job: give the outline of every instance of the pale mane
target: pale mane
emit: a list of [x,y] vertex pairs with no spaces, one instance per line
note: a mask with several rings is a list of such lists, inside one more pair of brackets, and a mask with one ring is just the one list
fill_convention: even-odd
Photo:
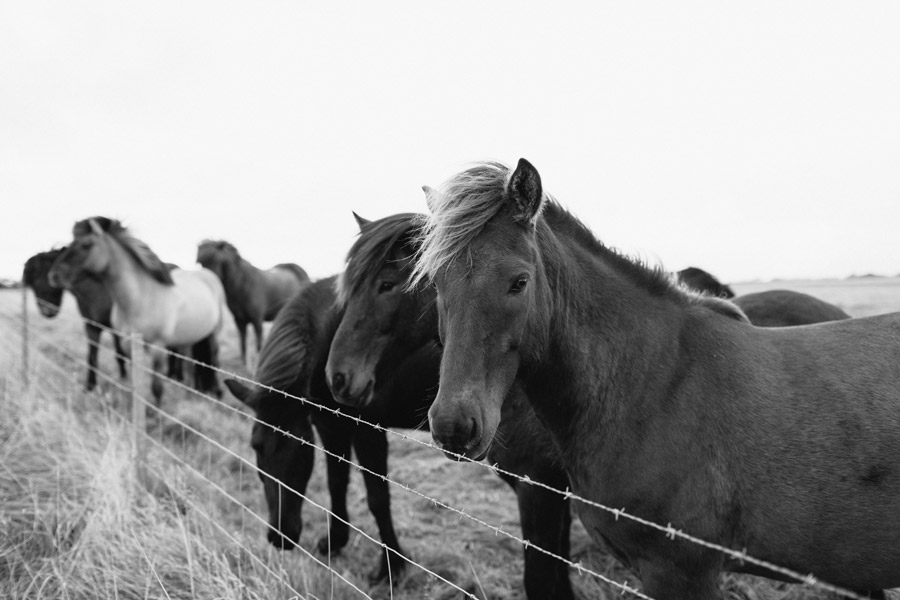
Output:
[[495,161],[476,165],[452,177],[435,193],[430,196],[429,203],[431,211],[423,229],[420,248],[409,285],[411,289],[432,276],[438,271],[454,262],[486,225],[503,207],[510,168]]

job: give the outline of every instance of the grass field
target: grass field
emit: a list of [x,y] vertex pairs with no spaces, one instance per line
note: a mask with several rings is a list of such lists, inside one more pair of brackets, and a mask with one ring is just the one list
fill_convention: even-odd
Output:
[[[0,598],[290,598],[294,590],[309,598],[365,598],[331,571],[298,552],[280,553],[266,544],[262,524],[225,495],[265,516],[261,484],[238,457],[253,461],[246,418],[169,385],[162,409],[228,448],[232,455],[165,419],[150,417],[143,475],[133,469],[123,395],[108,383],[95,393],[82,393],[83,365],[85,342],[72,297],[65,300],[63,312],[54,320],[41,319],[29,298],[31,386],[25,388],[20,373],[21,294],[16,291],[0,292],[0,411]],[[524,599],[520,545],[430,502],[395,488],[391,499],[399,537],[414,560],[479,597],[503,600]],[[401,439],[391,439],[390,478],[519,536],[515,496],[496,476],[478,465],[451,463],[435,450]],[[783,287],[810,293],[838,305],[855,317],[900,310],[900,278],[833,281],[750,283],[733,286],[740,293]],[[370,590],[365,575],[378,557],[378,547],[356,532],[344,552],[330,559],[331,569],[374,598],[458,598],[462,593],[412,567],[391,591],[386,584]],[[753,577],[728,575],[722,584],[727,597],[757,600],[822,598],[821,593]],[[573,559],[616,580],[637,584],[616,562],[591,545],[578,523],[573,529]],[[378,537],[367,507],[361,476],[351,477],[349,504],[352,522],[368,534]],[[328,520],[319,509],[306,505],[302,546],[312,551]],[[584,598],[619,598],[618,590],[572,571],[576,591]],[[222,345],[222,368],[250,376],[237,359],[237,332],[230,325]],[[310,500],[329,506],[323,463],[320,459],[309,488]],[[101,366],[106,373],[115,374],[111,352],[102,351]],[[204,478],[217,482],[223,490],[215,490]]]

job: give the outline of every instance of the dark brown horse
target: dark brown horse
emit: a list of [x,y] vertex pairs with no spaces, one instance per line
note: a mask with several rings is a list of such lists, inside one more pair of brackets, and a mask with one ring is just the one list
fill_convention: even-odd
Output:
[[[97,359],[100,339],[104,328],[110,329],[113,338],[120,378],[125,378],[127,374],[124,352],[120,336],[111,330],[112,299],[101,281],[88,273],[82,273],[71,282],[67,289],[75,296],[79,311],[84,320],[84,325],[88,343],[87,355],[88,367],[85,389],[92,390],[96,385]],[[62,302],[64,289],[51,285],[48,274],[56,258],[66,250],[66,246],[37,254],[26,260],[23,275],[23,283],[34,291],[39,312],[45,317],[54,318],[58,313]],[[169,354],[168,376],[180,381],[183,377],[183,364],[181,360]],[[178,266],[171,264],[166,265],[171,269]]]
[[[381,539],[393,552],[383,553],[369,577],[373,582],[392,576],[393,582],[406,564],[392,521],[388,483],[379,477],[387,474],[388,445],[385,432],[359,425],[347,417],[339,416],[257,386],[252,388],[233,379],[224,382],[234,395],[255,411],[260,423],[254,423],[251,442],[256,454],[258,468],[269,476],[261,476],[269,513],[268,540],[278,548],[291,549],[298,543],[302,529],[302,498],[282,488],[273,477],[303,494],[313,468],[314,450],[311,446],[273,430],[272,425],[314,444],[311,425],[315,425],[325,449],[332,454],[349,460],[353,449],[360,465],[373,473],[363,472],[369,507],[376,521]],[[334,277],[315,282],[294,296],[277,316],[260,354],[255,379],[263,384],[341,411],[385,426],[407,428],[421,427],[426,421],[426,413],[434,397],[440,354],[432,340],[403,357],[388,357],[377,366],[378,382],[374,387],[371,403],[361,410],[348,409],[336,404],[325,382],[325,367],[332,339],[344,313],[335,304]],[[349,520],[346,503],[350,466],[344,461],[326,454],[332,513],[344,520]],[[331,518],[328,535],[321,537],[317,545],[320,552],[339,552],[349,540],[349,527],[339,519]]]
[[[366,406],[373,398],[372,390],[378,387],[377,366],[389,356],[395,361],[413,356],[437,338],[437,316],[434,290],[431,286],[412,291],[406,289],[425,216],[407,213],[394,215],[372,222],[357,217],[361,234],[348,253],[346,269],[338,280],[338,298],[345,312],[331,345],[326,375],[336,400],[348,406]],[[505,442],[492,447],[487,459],[502,469],[558,489],[566,489],[568,482],[549,437],[520,393],[510,395],[505,404],[498,434]],[[534,545],[567,559],[569,554],[569,530],[571,518],[568,503],[563,496],[515,478],[503,477],[517,494],[523,537]],[[574,599],[566,564],[531,546],[525,549],[525,587],[528,599]],[[429,402],[438,384],[438,370],[423,372],[430,380],[425,388]],[[395,404],[394,398],[387,396],[385,401]]]
[[702,269],[695,267],[689,267],[679,271],[675,274],[678,281],[694,290],[713,296],[728,299],[733,298],[735,295],[732,289],[727,285],[722,283],[714,276]]
[[274,319],[281,307],[304,286],[309,284],[309,278],[304,269],[293,263],[284,263],[263,271],[243,258],[233,245],[225,241],[205,240],[198,245],[197,262],[217,275],[224,285],[227,303],[239,331],[242,362],[246,363],[246,340],[248,324],[252,324],[256,337],[256,349],[260,350],[263,339],[263,323]]
[[733,299],[734,303],[740,307],[753,324],[758,326],[773,327],[794,326],[846,319],[851,318],[848,314],[836,306],[807,294],[789,290],[771,290],[756,293],[746,294]]
[[[539,174],[523,159],[514,171],[495,163],[476,166],[452,178],[431,204],[432,212],[415,276],[429,278],[437,285],[440,335],[444,345],[439,392],[429,414],[433,437],[447,450],[475,458],[486,455],[497,429],[505,396],[518,383],[559,448],[574,491],[580,496],[649,520],[849,589],[876,590],[900,586],[900,408],[900,313],[785,329],[753,328],[735,306],[720,299],[686,293],[658,269],[650,269],[602,245],[582,223],[543,193]],[[776,576],[770,571],[578,501],[578,513],[588,532],[640,575],[645,593],[656,599],[716,599],[718,573],[727,569]]]

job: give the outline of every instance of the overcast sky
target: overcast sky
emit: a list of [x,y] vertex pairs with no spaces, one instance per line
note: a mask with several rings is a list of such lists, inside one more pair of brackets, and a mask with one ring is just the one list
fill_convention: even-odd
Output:
[[371,219],[402,211],[426,211],[421,184],[437,185],[472,161],[529,159],[541,173],[545,189],[586,222],[603,242],[673,269],[699,265],[727,281],[900,272],[900,2],[673,2],[545,3],[541,10],[516,2],[395,2],[142,2],[1,2],[0,9],[0,276],[18,277],[28,256],[69,239],[74,220],[97,214],[121,218],[165,260],[191,266],[200,239],[227,238],[257,267],[296,261],[318,278],[338,271],[356,230],[351,210]]

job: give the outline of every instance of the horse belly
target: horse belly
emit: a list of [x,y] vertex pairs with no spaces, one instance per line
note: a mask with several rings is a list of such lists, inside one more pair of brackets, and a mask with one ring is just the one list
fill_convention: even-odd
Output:
[[[201,272],[187,272],[177,278],[168,323],[164,336],[167,345],[187,345],[195,343],[218,331],[222,318],[222,304],[208,284],[198,276]],[[194,278],[183,276],[193,274]]]

